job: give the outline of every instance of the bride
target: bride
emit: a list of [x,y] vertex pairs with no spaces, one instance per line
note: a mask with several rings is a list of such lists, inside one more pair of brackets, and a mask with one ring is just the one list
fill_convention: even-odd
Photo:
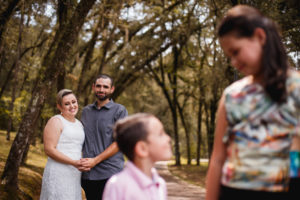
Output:
[[[81,191],[81,172],[79,168],[82,170],[80,161],[83,142],[84,142],[84,133],[83,126],[80,121],[75,118],[78,111],[78,105],[76,97],[70,89],[63,89],[57,93],[57,108],[61,111],[61,115],[56,115],[49,119],[44,129],[44,148],[45,152],[48,156],[48,160],[44,172],[42,182],[42,186],[40,198],[42,200],[63,200],[67,199],[78,200],[82,200]],[[88,168],[83,170],[89,170]]]

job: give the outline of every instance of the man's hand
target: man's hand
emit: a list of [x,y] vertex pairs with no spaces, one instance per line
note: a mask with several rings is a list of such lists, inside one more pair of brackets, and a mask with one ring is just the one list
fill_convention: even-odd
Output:
[[81,167],[78,169],[84,171],[88,171],[95,166],[101,162],[107,159],[116,154],[119,150],[116,142],[113,142],[110,146],[101,153],[95,157],[93,158],[82,158],[80,159]]
[[80,160],[75,160],[73,166],[77,168],[78,170],[82,172],[85,171],[90,171],[90,168],[88,167],[86,167],[82,165],[82,161]]
[[98,164],[95,159],[96,158],[83,158],[79,161],[81,162],[81,167],[84,169],[89,169],[93,168],[96,164]]

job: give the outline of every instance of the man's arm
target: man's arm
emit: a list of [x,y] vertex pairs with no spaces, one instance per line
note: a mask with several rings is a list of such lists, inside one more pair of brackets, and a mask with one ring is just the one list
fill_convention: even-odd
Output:
[[93,158],[82,158],[81,161],[82,161],[81,163],[84,169],[85,168],[92,168],[96,165],[104,160],[105,160],[114,155],[119,151],[119,149],[116,142],[113,142],[112,144],[101,153],[97,156]]

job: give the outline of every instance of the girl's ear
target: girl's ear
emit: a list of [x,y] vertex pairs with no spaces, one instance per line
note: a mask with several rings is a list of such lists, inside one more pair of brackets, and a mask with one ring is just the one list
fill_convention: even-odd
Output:
[[254,35],[258,40],[262,46],[264,46],[266,41],[266,35],[265,31],[261,28],[256,28],[254,34]]
[[142,158],[146,158],[148,156],[149,152],[147,143],[144,141],[138,141],[135,146],[134,150],[135,156]]

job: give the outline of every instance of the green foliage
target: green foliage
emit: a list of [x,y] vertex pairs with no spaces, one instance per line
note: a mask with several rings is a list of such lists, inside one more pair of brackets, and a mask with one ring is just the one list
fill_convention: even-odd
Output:
[[1,121],[0,125],[0,129],[7,129],[7,122],[9,118],[12,118],[14,130],[16,130],[17,127],[18,129],[19,124],[21,121],[22,117],[25,112],[27,107],[26,107],[30,99],[30,94],[28,94],[28,92],[23,90],[20,95],[14,102],[14,109],[12,113],[9,110],[9,105],[11,101],[11,97],[9,97],[5,96],[1,99],[0,104],[2,104],[0,110],[0,121]]

